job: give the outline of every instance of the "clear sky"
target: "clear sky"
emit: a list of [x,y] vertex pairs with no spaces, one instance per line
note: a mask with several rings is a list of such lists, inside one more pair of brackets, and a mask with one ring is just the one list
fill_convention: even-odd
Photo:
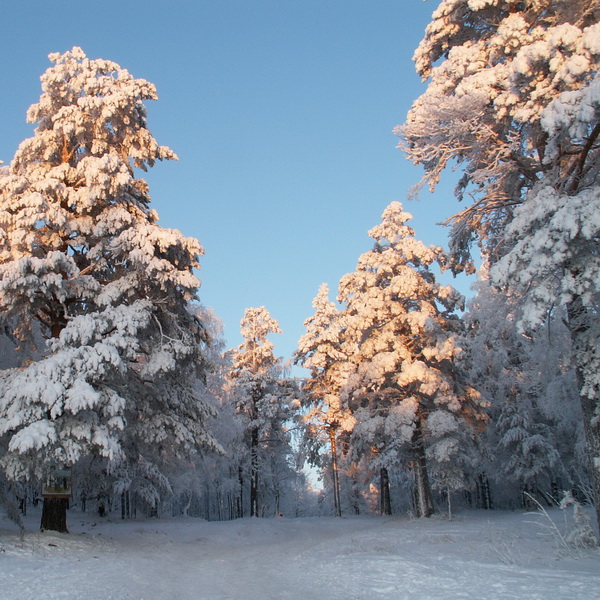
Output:
[[[264,305],[279,322],[284,334],[273,336],[277,354],[289,359],[303,330],[303,321],[312,314],[311,302],[322,282],[328,282],[334,299],[339,278],[354,269],[359,254],[372,247],[367,234],[390,202],[398,199],[413,216],[417,239],[446,246],[446,228],[434,225],[457,211],[449,183],[433,197],[423,192],[421,201],[406,201],[407,191],[423,174],[403,157],[391,129],[402,123],[411,104],[424,89],[410,59],[438,2],[418,0],[152,0],[141,2],[126,0],[22,0],[3,3],[0,21],[0,132],[0,158],[8,164],[21,141],[32,135],[33,127],[25,122],[26,109],[40,97],[39,77],[50,65],[46,55],[80,45],[90,58],[107,58],[157,86],[160,101],[149,104],[148,126],[160,144],[170,146],[179,156],[179,162],[159,163],[145,177],[162,224],[199,239],[207,251],[202,261],[200,298],[222,318],[229,348],[240,343],[239,324],[245,308]],[[455,284],[465,293],[469,284]]]

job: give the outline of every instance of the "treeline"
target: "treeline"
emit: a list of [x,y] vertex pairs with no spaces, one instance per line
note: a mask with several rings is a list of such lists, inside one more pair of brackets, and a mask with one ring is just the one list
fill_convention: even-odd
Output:
[[[424,168],[423,184],[434,190],[447,166],[462,172],[454,193],[465,209],[445,221],[450,227],[449,253],[418,242],[400,203],[392,203],[370,233],[374,247],[358,258],[356,270],[341,279],[335,304],[321,287],[294,359],[310,373],[304,382],[289,378],[268,337],[280,329],[264,308],[248,309],[242,323],[243,344],[231,353],[224,350],[213,318],[197,305],[199,282],[195,275],[203,250],[199,241],[159,226],[141,172],[177,155],[154,139],[147,128],[144,101],[156,99],[154,86],[109,61],[88,59],[80,48],[50,56],[53,65],[42,77],[42,96],[27,112],[36,129],[0,172],[0,326],[3,349],[0,377],[0,494],[12,515],[45,488],[42,528],[65,530],[68,495],[82,507],[136,514],[195,514],[209,518],[233,518],[247,515],[411,511],[423,517],[458,500],[477,506],[519,506],[529,498],[552,503],[563,489],[592,502],[600,516],[600,192],[599,1],[442,0],[413,58],[427,87],[396,131],[408,159]],[[437,270],[474,272],[473,248],[483,259],[476,296],[466,309],[458,292],[437,282]],[[324,492],[311,491],[299,466],[309,463],[323,481]]]

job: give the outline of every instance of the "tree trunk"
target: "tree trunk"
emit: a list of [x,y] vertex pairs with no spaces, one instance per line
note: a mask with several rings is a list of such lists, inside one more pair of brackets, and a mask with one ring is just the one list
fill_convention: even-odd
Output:
[[390,491],[389,482],[389,477],[387,469],[383,466],[380,470],[380,509],[381,515],[388,515],[388,516],[392,514],[391,509]]
[[426,459],[423,436],[420,421],[417,419],[412,441],[415,460],[416,498],[416,509],[418,517],[429,517],[434,513],[434,509],[431,488],[429,480]]
[[478,508],[488,509],[489,510],[493,508],[490,490],[488,476],[484,473],[480,473],[478,477],[477,485],[478,497]]
[[333,498],[334,496],[334,509],[336,517],[341,517],[340,488],[339,483],[339,475],[337,455],[337,449],[336,432],[334,427],[330,427],[329,432],[331,452],[332,466]]
[[254,428],[251,433],[251,466],[250,489],[250,517],[258,517],[258,433],[258,429]]
[[587,453],[589,458],[591,479],[591,501],[594,505],[597,519],[597,526],[600,533],[600,420],[596,414],[600,409],[600,387],[597,382],[599,362],[597,342],[591,332],[589,323],[594,317],[591,310],[585,307],[578,296],[567,306],[568,318],[571,335],[576,372],[582,410]]
[[217,520],[219,521],[223,521],[223,514],[222,495],[220,487],[217,481],[216,488],[216,496],[217,516]]
[[238,500],[238,518],[244,518],[244,495],[243,491],[244,489],[244,485],[243,470],[241,466],[239,466],[238,473],[240,489]]
[[[67,524],[67,517],[66,513],[69,506],[69,498],[50,497],[43,498],[43,506],[40,527],[41,531],[49,530],[68,533]],[[62,306],[56,314],[52,315],[53,319],[51,326],[51,337],[58,338],[61,332],[65,327],[67,322]]]
[[282,516],[282,514],[280,510],[280,498],[281,494],[279,486],[277,479],[275,481],[274,490],[275,506],[274,511],[274,515],[277,516]]
[[50,530],[64,533],[68,533],[67,524],[67,510],[69,506],[69,500],[65,498],[46,497],[43,501],[43,507],[40,528],[41,531]]
[[130,497],[129,489],[121,494],[121,519],[131,518]]
[[206,485],[206,492],[204,498],[204,507],[205,519],[210,522],[210,493],[211,489],[208,483]]

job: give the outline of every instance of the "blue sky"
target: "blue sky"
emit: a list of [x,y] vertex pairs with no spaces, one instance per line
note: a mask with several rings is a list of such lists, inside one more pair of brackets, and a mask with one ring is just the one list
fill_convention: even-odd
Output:
[[[328,282],[334,298],[339,278],[354,269],[358,256],[372,245],[367,233],[390,202],[399,199],[413,215],[417,238],[446,246],[446,229],[435,225],[457,210],[448,181],[434,196],[423,192],[421,201],[406,201],[407,190],[421,178],[421,170],[410,165],[396,145],[393,127],[403,122],[410,105],[424,89],[415,72],[411,57],[438,2],[417,0],[148,0],[142,3],[124,0],[22,1],[3,5],[0,23],[0,77],[3,83],[0,99],[0,158],[8,164],[19,144],[34,131],[25,121],[26,110],[40,95],[39,77],[50,65],[46,55],[80,45],[89,57],[110,59],[157,86],[160,101],[149,104],[149,128],[160,144],[170,146],[179,156],[179,162],[159,163],[146,177],[162,226],[176,228],[200,240],[207,251],[202,261],[200,299],[222,318],[229,348],[239,344],[239,322],[246,307],[265,305],[284,332],[273,337],[277,354],[289,359],[303,330],[303,321],[312,314],[311,302],[321,282]],[[455,284],[465,293],[469,284]]]

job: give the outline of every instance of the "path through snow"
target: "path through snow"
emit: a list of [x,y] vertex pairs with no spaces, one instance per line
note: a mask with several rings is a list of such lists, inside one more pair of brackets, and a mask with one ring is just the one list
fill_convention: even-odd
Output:
[[126,521],[99,519],[72,512],[69,516],[71,534],[34,533],[37,523],[33,517],[27,521],[28,531],[22,543],[14,527],[4,521],[0,534],[0,600],[316,600],[491,599],[600,599],[600,550],[565,554],[529,514],[469,511],[450,523],[447,519],[412,520],[404,517],[380,518],[375,517],[278,519],[245,519],[228,522],[208,522],[193,518],[162,520]]

